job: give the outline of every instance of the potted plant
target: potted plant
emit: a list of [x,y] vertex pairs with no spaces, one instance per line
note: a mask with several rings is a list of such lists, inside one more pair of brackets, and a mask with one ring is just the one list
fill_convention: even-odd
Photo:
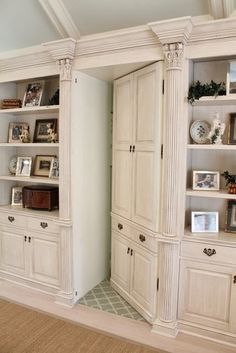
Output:
[[212,82],[208,83],[202,84],[199,80],[194,82],[193,82],[189,89],[188,96],[188,100],[192,105],[195,100],[197,100],[204,96],[212,96],[216,97],[219,96],[226,95],[226,90],[225,83],[223,82],[217,83],[212,80],[210,81]]
[[224,171],[221,175],[222,176],[225,178],[226,182],[226,186],[228,186],[228,193],[232,194],[236,194],[236,175],[229,174],[229,172],[228,171]]

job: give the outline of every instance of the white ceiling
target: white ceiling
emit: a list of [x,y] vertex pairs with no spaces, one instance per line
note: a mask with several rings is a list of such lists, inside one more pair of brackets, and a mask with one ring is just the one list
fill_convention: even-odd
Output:
[[199,16],[208,15],[208,18],[217,18],[230,16],[236,5],[236,0],[19,0],[0,0],[0,52],[36,45],[41,43],[59,39],[63,37],[72,36],[77,38],[80,32],[80,36],[134,26],[147,24],[147,23],[176,17],[187,16]]

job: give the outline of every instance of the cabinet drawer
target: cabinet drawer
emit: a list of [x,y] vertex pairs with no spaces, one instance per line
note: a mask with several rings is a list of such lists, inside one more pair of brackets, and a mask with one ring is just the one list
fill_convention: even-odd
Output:
[[114,218],[112,218],[112,229],[116,231],[116,232],[126,236],[129,238],[132,238],[132,228],[126,223],[122,220]]
[[28,221],[27,217],[17,215],[9,213],[2,213],[0,216],[0,222],[5,225],[10,226],[24,228],[24,230],[27,226]]
[[34,230],[43,233],[59,233],[59,226],[51,220],[37,218],[39,219],[33,218],[29,220],[29,231],[32,230]]
[[146,234],[146,233],[136,229],[133,229],[133,240],[145,248],[155,253],[157,253],[158,245],[157,239]]
[[208,243],[183,242],[181,246],[181,255],[182,257],[195,258],[199,260],[208,261],[208,262],[217,263],[236,264],[236,248],[234,248],[223,246],[215,245]]

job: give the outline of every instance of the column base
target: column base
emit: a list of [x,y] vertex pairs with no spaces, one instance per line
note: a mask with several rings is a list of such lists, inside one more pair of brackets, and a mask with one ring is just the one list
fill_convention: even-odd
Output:
[[69,307],[73,307],[74,303],[74,298],[73,293],[68,293],[61,291],[59,292],[58,292],[56,296],[55,303],[58,304],[63,305]]
[[151,332],[156,333],[170,337],[174,338],[177,336],[178,332],[177,322],[172,323],[174,322],[167,323],[169,322],[164,322],[158,319],[153,323],[153,326]]

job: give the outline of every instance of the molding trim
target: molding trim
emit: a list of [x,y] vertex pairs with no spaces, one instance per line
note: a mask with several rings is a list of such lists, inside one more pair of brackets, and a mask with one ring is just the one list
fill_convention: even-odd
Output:
[[192,19],[189,15],[188,17],[184,17],[173,19],[156,22],[149,23],[148,25],[151,29],[157,36],[162,44],[168,44],[178,42],[185,44],[187,43],[189,38],[192,31],[193,25]]
[[63,38],[71,37],[72,38],[76,39],[80,38],[80,34],[78,29],[71,17],[62,0],[38,0],[40,4],[44,10],[54,26],[61,36]]
[[230,16],[234,10],[234,1],[232,0],[208,0],[208,4],[209,10],[210,15],[215,19],[226,18]]
[[169,337],[175,338],[178,334],[178,328],[177,323],[164,323],[159,320],[155,320],[155,321],[152,328],[151,332],[154,333],[163,335]]
[[234,11],[234,0],[223,0],[223,7],[224,13],[224,17],[230,17]]
[[71,61],[74,57],[75,49],[76,45],[76,41],[74,39],[70,38],[66,39],[64,39],[56,41],[44,43],[42,45],[51,55],[54,60],[71,59]]

